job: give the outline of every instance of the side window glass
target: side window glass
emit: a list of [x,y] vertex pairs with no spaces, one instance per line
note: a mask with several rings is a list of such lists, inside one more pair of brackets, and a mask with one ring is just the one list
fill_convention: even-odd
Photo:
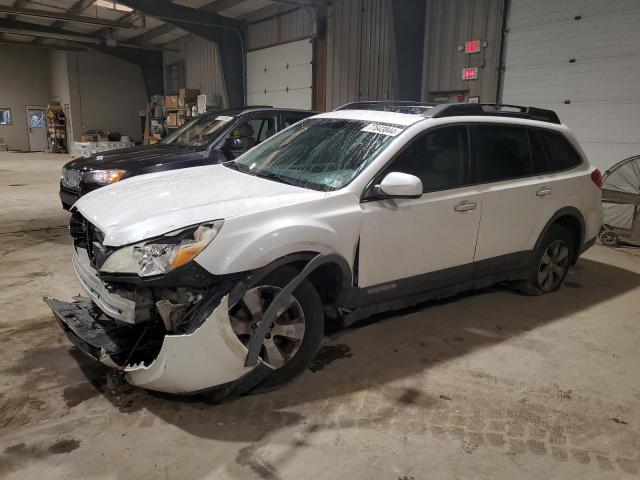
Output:
[[532,174],[532,163],[527,130],[522,127],[495,125],[477,125],[473,127],[474,133],[474,149],[477,161],[478,177],[479,182],[493,182],[527,176]]
[[575,167],[581,163],[581,159],[577,153],[562,134],[545,130],[539,132],[551,160],[553,171],[560,171]]
[[528,129],[532,160],[532,174],[543,174],[553,172],[549,159],[538,130],[534,129]]
[[284,128],[288,127],[292,125],[305,118],[305,117],[298,115],[285,115],[284,118]]
[[258,117],[247,121],[235,130],[243,129],[242,133],[252,138],[256,144],[260,143],[271,136],[275,133],[275,121],[273,117]]
[[395,171],[414,175],[421,179],[424,192],[454,188],[468,183],[468,156],[467,127],[463,125],[440,128],[421,134],[414,139],[386,170],[388,172]]

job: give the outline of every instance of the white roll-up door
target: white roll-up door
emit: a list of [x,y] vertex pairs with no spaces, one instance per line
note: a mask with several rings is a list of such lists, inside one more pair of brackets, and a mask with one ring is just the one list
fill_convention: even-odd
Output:
[[621,159],[640,154],[640,0],[511,0],[507,26],[505,67],[502,99],[503,103],[538,106],[555,110],[562,121],[572,129],[594,165],[605,170]]
[[311,39],[307,39],[298,41],[252,51],[247,53],[247,104],[252,105],[271,105],[275,107],[282,107],[306,109],[312,109],[312,63],[313,51]]

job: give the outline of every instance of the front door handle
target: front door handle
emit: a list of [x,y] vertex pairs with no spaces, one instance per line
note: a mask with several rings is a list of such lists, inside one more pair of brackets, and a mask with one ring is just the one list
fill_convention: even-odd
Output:
[[545,187],[537,191],[536,194],[539,197],[543,197],[548,196],[552,194],[552,189],[548,188]]
[[477,207],[477,203],[466,201],[464,201],[454,207],[454,211],[459,212],[464,212],[472,210],[476,208]]

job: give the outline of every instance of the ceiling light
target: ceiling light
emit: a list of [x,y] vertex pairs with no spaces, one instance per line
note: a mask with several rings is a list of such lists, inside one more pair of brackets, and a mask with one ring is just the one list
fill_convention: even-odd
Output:
[[132,12],[133,9],[125,5],[123,5],[114,1],[106,0],[95,0],[95,4],[96,6],[105,8],[116,11],[125,12]]

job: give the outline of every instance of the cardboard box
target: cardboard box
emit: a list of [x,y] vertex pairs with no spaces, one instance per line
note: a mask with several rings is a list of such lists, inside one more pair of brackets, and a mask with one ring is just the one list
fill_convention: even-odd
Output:
[[8,151],[8,148],[6,143],[0,141],[0,151]]
[[171,95],[169,96],[165,96],[165,108],[178,108],[179,98],[180,97],[175,95]]
[[176,112],[169,112],[167,116],[167,126],[169,127],[173,127],[178,126],[178,113]]
[[157,107],[154,107],[152,114],[153,117],[157,117],[158,118],[163,116],[163,108],[159,106],[155,106]]

